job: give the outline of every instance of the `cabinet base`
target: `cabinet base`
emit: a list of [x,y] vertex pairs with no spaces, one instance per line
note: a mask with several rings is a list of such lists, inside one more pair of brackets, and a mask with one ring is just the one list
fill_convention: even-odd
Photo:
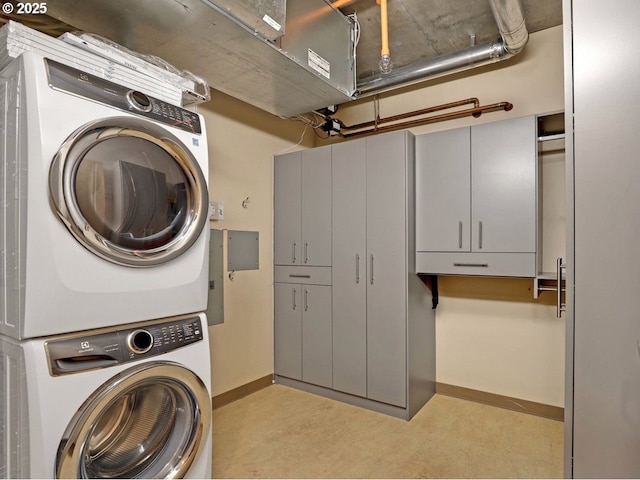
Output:
[[[384,414],[407,420],[410,420],[410,413],[408,408],[403,408],[384,403],[379,402],[337,391],[328,388],[322,387],[281,376],[275,374],[274,379],[275,383],[283,385],[338,401]],[[433,395],[435,391],[428,396],[426,403]]]

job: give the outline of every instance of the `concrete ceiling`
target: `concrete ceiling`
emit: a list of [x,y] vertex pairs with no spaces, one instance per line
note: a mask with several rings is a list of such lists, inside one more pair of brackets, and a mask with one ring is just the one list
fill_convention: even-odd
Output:
[[[499,35],[488,0],[388,0],[389,40],[392,60],[395,68],[467,48],[474,42],[478,44],[497,39]],[[333,4],[344,5],[339,9],[346,14],[356,14],[361,28],[360,42],[357,49],[357,77],[359,81],[379,72],[380,48],[380,9],[375,0],[332,0]],[[525,22],[530,33],[549,28],[562,24],[562,0],[521,0],[525,13]],[[11,18],[56,36],[74,28],[48,16],[38,15],[16,15],[9,17],[2,15],[1,20]],[[54,11],[56,0],[50,0],[51,7]]]
[[[388,0],[389,44],[394,68],[414,63],[418,61],[458,51],[470,46],[474,40],[477,45],[500,37],[488,0]],[[380,9],[375,0],[356,0],[340,8],[345,14],[356,13],[361,29],[360,43],[357,50],[357,76],[360,81],[371,75],[379,73],[380,47]],[[553,27],[562,24],[562,0],[521,0],[525,14],[525,20],[529,33]]]
[[[256,100],[253,88],[240,86],[240,94],[232,88],[225,90],[224,83],[216,77],[208,79],[207,64],[217,72],[214,61],[201,62],[220,49],[214,46],[205,48],[217,32],[223,36],[214,19],[200,22],[205,28],[190,28],[201,17],[211,13],[201,0],[48,0],[47,4],[50,15],[14,15],[0,14],[0,24],[12,19],[54,36],[77,29],[99,34],[141,53],[151,53],[160,56],[180,69],[186,69],[202,75],[215,88],[280,116],[286,116],[322,107],[337,102],[332,98],[321,98],[313,105],[290,106],[285,112],[274,107],[283,100],[269,98],[262,102]],[[463,50],[475,44],[481,45],[498,39],[500,35],[488,0],[387,0],[391,57],[395,69]],[[356,13],[361,32],[356,57],[357,84],[366,83],[367,78],[379,74],[380,46],[380,9],[375,0],[323,0],[346,14]],[[562,0],[520,0],[523,7],[527,29],[531,33],[562,24]],[[318,89],[288,78],[286,70],[275,66],[271,75],[259,81],[267,88],[272,84],[281,85],[284,78],[304,90],[301,94],[306,100],[310,92]],[[187,43],[185,48],[174,47],[183,54],[161,53],[153,50],[159,46],[181,45]],[[241,71],[262,72],[254,66],[246,65]],[[293,103],[290,92],[283,92],[285,103]],[[229,43],[225,37],[214,40],[222,47]],[[280,2],[284,0],[242,0],[251,3],[267,1]],[[230,81],[235,85],[238,78],[236,68]],[[286,0],[290,2],[306,2],[309,0]],[[206,49],[203,55],[192,53]],[[340,99],[350,98],[341,93]]]

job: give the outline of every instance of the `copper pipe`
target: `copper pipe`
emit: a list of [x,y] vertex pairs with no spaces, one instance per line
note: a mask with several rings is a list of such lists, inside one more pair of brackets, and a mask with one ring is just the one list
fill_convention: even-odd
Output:
[[351,133],[343,134],[339,134],[343,138],[347,138],[375,134],[404,128],[432,123],[460,118],[471,115],[477,118],[483,113],[498,111],[502,110],[507,111],[512,110],[513,106],[510,102],[501,102],[490,105],[482,106],[433,116],[378,128],[369,129]]
[[353,125],[346,125],[341,122],[339,122],[342,129],[347,130],[359,129],[384,123],[392,122],[403,119],[426,114],[470,104],[474,104],[475,108],[479,108],[479,100],[474,97],[466,99],[427,108],[393,116],[382,118],[377,117],[375,120]]

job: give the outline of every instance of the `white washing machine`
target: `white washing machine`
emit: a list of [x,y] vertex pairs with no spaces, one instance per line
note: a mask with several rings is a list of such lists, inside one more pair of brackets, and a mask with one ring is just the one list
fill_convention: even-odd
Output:
[[206,310],[208,283],[208,151],[203,116],[32,53],[25,53],[0,72],[0,100],[5,121],[0,123],[0,271],[0,333],[21,339],[45,336]]
[[0,408],[0,478],[210,478],[212,453],[209,345],[204,313],[141,323],[118,328],[108,328],[67,335],[21,341],[0,335],[0,380],[2,384]]

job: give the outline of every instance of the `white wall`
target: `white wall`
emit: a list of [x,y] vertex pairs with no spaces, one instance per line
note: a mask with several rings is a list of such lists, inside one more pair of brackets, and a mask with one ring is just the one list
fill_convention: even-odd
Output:
[[[210,178],[210,199],[224,202],[224,221],[210,222],[213,229],[259,231],[259,270],[236,272],[230,281],[226,269],[226,238],[225,234],[224,324],[209,327],[211,347],[212,388],[214,396],[273,373],[273,160],[273,154],[297,144],[304,130],[302,123],[280,119],[219,92],[212,90],[212,100],[198,109],[204,115],[208,131]],[[304,143],[310,146],[314,134],[308,131]],[[242,208],[242,201],[249,196],[248,208]]]
[[[554,293],[544,293],[539,301],[533,301],[532,280],[483,278],[440,277],[440,302],[436,315],[437,381],[443,383],[519,398],[556,406],[564,406],[564,320],[555,318]],[[380,116],[384,117],[472,97],[479,98],[481,105],[507,101],[515,105],[512,111],[483,114],[478,120],[471,117],[411,128],[412,132],[418,134],[533,114],[560,111],[564,108],[562,26],[532,34],[528,45],[520,55],[504,62],[437,79],[396,92],[378,95]],[[543,217],[544,267],[555,268],[555,257],[563,255],[564,237],[563,165],[556,155],[545,158],[540,180],[545,195]],[[374,99],[370,97],[342,106],[337,114],[347,125],[374,119]]]

